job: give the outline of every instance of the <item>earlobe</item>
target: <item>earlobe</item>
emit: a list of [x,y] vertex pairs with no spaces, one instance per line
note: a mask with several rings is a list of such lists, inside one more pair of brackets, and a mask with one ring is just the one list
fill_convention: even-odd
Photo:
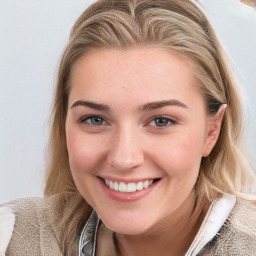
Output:
[[202,156],[205,157],[206,157],[210,154],[218,139],[220,133],[222,121],[224,116],[227,105],[228,104],[222,104],[219,109],[217,113],[213,116],[209,118],[206,129],[206,134],[204,148]]

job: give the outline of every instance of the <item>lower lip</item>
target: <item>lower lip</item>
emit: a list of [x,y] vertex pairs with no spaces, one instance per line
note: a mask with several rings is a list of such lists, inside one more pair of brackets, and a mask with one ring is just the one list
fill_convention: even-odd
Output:
[[112,189],[108,187],[102,179],[99,179],[102,186],[107,195],[111,198],[117,201],[124,202],[134,202],[139,200],[145,197],[155,189],[158,185],[161,180],[158,180],[151,185],[147,188],[139,191],[133,192],[120,192]]

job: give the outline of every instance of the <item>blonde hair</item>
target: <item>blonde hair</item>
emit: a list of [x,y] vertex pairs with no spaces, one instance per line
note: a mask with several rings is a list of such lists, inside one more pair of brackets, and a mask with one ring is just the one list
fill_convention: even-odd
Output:
[[[163,47],[179,53],[187,57],[193,64],[200,88],[205,98],[209,115],[216,114],[221,104],[226,103],[227,107],[218,141],[210,155],[202,160],[200,175],[196,187],[198,196],[206,198],[211,201],[216,197],[219,191],[241,196],[243,192],[249,192],[254,178],[253,172],[246,158],[243,145],[244,137],[244,114],[238,89],[227,64],[226,58],[213,29],[202,10],[195,2],[188,0],[100,0],[95,3],[85,10],[76,22],[71,32],[69,41],[60,63],[53,113],[53,121],[50,138],[49,151],[49,165],[46,173],[45,196],[49,196],[58,193],[73,193],[78,197],[80,196],[72,177],[69,164],[65,135],[65,123],[70,86],[69,82],[72,66],[84,53],[94,48],[112,48],[125,49],[133,47],[147,45]],[[83,212],[88,206],[81,197],[79,203],[80,207],[76,214],[82,218]]]

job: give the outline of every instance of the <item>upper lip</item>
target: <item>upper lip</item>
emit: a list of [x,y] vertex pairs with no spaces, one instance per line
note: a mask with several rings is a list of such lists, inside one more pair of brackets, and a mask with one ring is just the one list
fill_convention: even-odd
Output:
[[149,180],[153,180],[160,179],[160,177],[153,177],[141,178],[137,178],[125,179],[117,177],[101,176],[97,176],[100,178],[106,180],[106,179],[112,181],[128,183],[137,183],[142,181],[143,182]]

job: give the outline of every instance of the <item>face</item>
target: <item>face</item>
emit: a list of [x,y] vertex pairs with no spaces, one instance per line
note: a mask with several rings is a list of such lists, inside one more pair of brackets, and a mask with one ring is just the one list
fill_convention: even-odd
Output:
[[69,97],[66,125],[66,135],[71,171],[77,187],[81,194],[94,209],[103,221],[110,229],[123,234],[139,234],[147,231],[177,216],[181,216],[193,206],[194,198],[193,189],[197,179],[202,156],[208,155],[214,143],[211,137],[212,119],[207,116],[204,100],[198,88],[193,68],[182,56],[164,49],[147,47],[124,50],[92,50],[84,55],[73,67],[71,78],[71,89]]

